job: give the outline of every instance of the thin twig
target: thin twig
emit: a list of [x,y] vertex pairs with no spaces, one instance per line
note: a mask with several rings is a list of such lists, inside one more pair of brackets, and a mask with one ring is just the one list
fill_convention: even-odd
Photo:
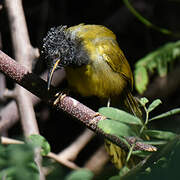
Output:
[[6,89],[6,82],[5,77],[1,72],[0,75],[0,101],[4,101],[5,100],[4,93]]
[[19,117],[17,106],[15,100],[13,100],[9,103],[3,108],[2,109],[0,112],[0,132],[3,132],[1,131],[6,130],[13,126],[17,121],[18,121]]
[[[31,54],[32,47],[31,47],[27,28],[23,10],[21,0],[16,0],[12,1],[10,0],[6,0],[5,3],[7,9],[12,37],[15,56],[16,59],[19,63],[25,65],[31,72],[32,62],[32,52]],[[31,134],[38,134],[39,132],[36,120],[32,102],[29,96],[29,93],[21,87],[17,85],[15,91],[16,93],[17,103],[19,107],[19,111],[21,116],[21,119],[25,135],[28,136]]]
[[16,96],[15,98],[16,94],[14,90],[5,89],[3,95],[5,98],[14,98],[12,99],[16,98]]
[[22,141],[17,140],[10,138],[5,137],[1,137],[1,144],[24,144],[24,142]]
[[66,159],[69,160],[74,161],[79,153],[85,146],[94,136],[95,135],[91,130],[87,129],[73,142],[73,143],[57,155],[62,159]]
[[[51,86],[50,90],[48,92],[47,89],[47,83],[38,77],[34,74],[29,72],[26,68],[21,65],[17,63],[11,58],[1,51],[0,52],[0,71],[1,71],[16,82],[40,98],[41,98],[50,104],[54,106],[57,110],[61,109],[77,119],[78,121],[82,123],[87,127],[99,134],[108,139],[122,148],[126,150],[128,150],[127,146],[121,139],[116,136],[106,133],[99,128],[98,126],[98,122],[105,119],[105,117],[99,114],[98,114],[89,108],[82,104],[76,100],[68,96],[60,96],[58,99],[56,95],[58,91],[58,90]],[[137,149],[137,151],[139,147],[142,151],[144,149],[146,150],[147,145],[142,143]]]
[[[70,161],[60,157],[60,156],[55,154],[55,153],[50,152],[50,153],[47,154],[47,157],[51,158],[57,162],[66,166],[72,169],[79,169],[81,168],[74,163]],[[24,142],[22,141],[17,140],[10,138],[5,137],[1,137],[1,143],[5,145],[12,144],[24,144]]]
[[[0,122],[0,132],[7,130],[13,126],[19,119],[19,115],[18,111],[17,106],[14,100],[13,100],[0,110],[0,115],[1,119]],[[65,74],[64,70],[59,70],[59,72],[54,74],[54,77],[52,81],[52,84],[56,85],[60,83],[63,80],[65,76]],[[40,99],[35,96],[36,95],[30,94],[33,105],[39,103]],[[45,72],[41,77],[44,79],[46,79],[47,75],[47,72]]]
[[60,163],[72,169],[80,169],[80,167],[75,164],[75,163],[63,158],[59,157],[59,155],[54,154],[56,153],[49,152],[51,153],[48,153],[47,157],[51,158]]
[[[0,73],[0,101],[4,101],[5,99],[3,95],[4,92],[6,88],[6,83],[5,76],[4,75]],[[2,43],[2,36],[0,31],[0,49],[2,49],[3,48]],[[1,4],[0,6],[0,11],[1,9]]]
[[161,34],[170,35],[176,37],[180,37],[180,33],[176,33],[164,28],[159,27],[155,25],[145,18],[138,12],[136,11],[134,7],[133,7],[129,1],[130,0],[123,0],[123,1],[126,6],[136,18],[140,21],[145,25],[148,27],[153,29],[157,31],[163,33]]
[[97,174],[102,171],[103,168],[105,164],[109,161],[110,157],[107,153],[103,144],[102,146],[97,149],[97,150],[85,164],[84,167],[89,169],[96,174]]
[[[33,49],[30,43],[27,27],[21,0],[6,0],[5,3],[8,14],[9,21],[12,39],[14,50],[15,57],[17,61],[25,66],[31,71],[32,67],[33,58],[35,57]],[[39,134],[39,131],[32,102],[28,91],[18,85],[16,85],[15,91],[17,104],[19,108],[19,112],[21,117],[21,121],[23,128],[24,133],[26,137],[32,134]],[[41,160],[40,149],[36,148],[34,154],[35,152],[35,161],[39,169],[40,176],[40,180],[44,180],[46,178],[45,177],[42,170],[41,164]]]

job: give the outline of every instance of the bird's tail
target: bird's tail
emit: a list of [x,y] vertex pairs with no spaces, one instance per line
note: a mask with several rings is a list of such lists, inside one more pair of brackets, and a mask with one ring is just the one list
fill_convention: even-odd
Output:
[[[127,156],[128,153],[121,148],[115,144],[114,144],[108,140],[105,140],[105,146],[106,150],[110,156],[111,158],[112,163],[119,169],[123,167],[125,165]],[[120,97],[123,97],[123,103],[121,103],[122,109],[123,109],[128,112],[140,118],[142,118],[142,114],[141,110],[137,101],[133,96],[130,91],[124,93],[124,97],[122,96]],[[128,167],[131,168],[139,162],[139,160],[137,157],[133,156],[132,156],[128,162]]]
[[127,111],[135,116],[140,117],[138,118],[142,119],[142,112],[139,106],[139,104],[136,99],[135,96],[134,98],[131,92],[127,90],[125,94],[127,95],[124,97],[124,103],[126,111]]

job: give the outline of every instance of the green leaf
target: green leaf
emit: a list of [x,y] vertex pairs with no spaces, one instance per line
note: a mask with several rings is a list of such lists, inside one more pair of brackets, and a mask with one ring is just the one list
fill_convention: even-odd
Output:
[[[159,76],[166,76],[169,71],[170,67],[172,67],[174,61],[180,59],[180,41],[175,41],[177,42],[171,42],[166,44],[152,52],[151,52],[144,57],[139,60],[138,61],[135,66],[135,86],[138,91],[138,92],[142,94],[146,89],[148,82],[148,72],[151,72],[151,75],[155,74],[153,73],[158,73]],[[142,75],[144,75],[144,78],[142,78]]]
[[130,171],[130,170],[127,166],[123,166],[120,170],[119,173],[119,177],[122,177]]
[[153,101],[149,106],[147,110],[149,111],[147,112],[151,112],[153,110],[163,102],[159,99],[157,99]]
[[147,87],[149,80],[147,71],[145,67],[141,66],[139,66],[139,67],[135,69],[134,73],[135,77],[135,82],[138,82],[134,84],[136,85],[135,86],[138,92],[141,94],[147,89]]
[[122,142],[126,145],[128,149],[132,146],[128,143],[128,142],[126,138],[122,136],[118,136],[118,137],[120,140]]
[[73,171],[67,176],[66,176],[65,180],[92,180],[94,175],[93,174],[90,170],[86,169],[82,169],[74,171]]
[[156,140],[152,141],[141,141],[145,144],[156,145],[163,145],[167,143],[167,141],[163,140]]
[[142,125],[142,123],[140,119],[122,110],[110,107],[103,107],[99,109],[99,113],[103,115],[108,118],[112,119],[113,120],[117,120],[117,121],[129,124],[136,125]]
[[178,114],[180,113],[180,108],[176,108],[176,109],[171,110],[167,112],[161,114],[150,119],[148,120],[150,121],[163,118],[169,116],[173,115]]
[[146,130],[143,132],[151,138],[154,138],[166,140],[168,141],[176,137],[177,135],[174,133],[166,131],[152,130]]
[[[23,179],[30,180],[38,180],[39,178],[39,173],[38,168],[34,162],[34,151],[33,147],[29,144],[11,144],[13,145],[4,146],[0,145],[0,149],[2,150],[3,148],[4,153],[1,153],[0,155],[0,179],[19,180],[25,180]],[[2,162],[3,160],[3,163],[1,163]]]
[[138,151],[134,151],[133,150],[132,155],[136,155],[136,156],[144,158],[153,153],[153,152],[148,151],[144,151],[136,150]]
[[143,106],[145,106],[149,101],[146,97],[142,97],[140,100],[140,104]]
[[119,121],[106,119],[104,120],[100,120],[98,123],[98,127],[104,131],[105,133],[118,136],[122,137],[137,136],[137,135],[133,130],[131,127],[126,124]]
[[42,136],[40,135],[34,134],[30,136],[29,137],[30,141],[31,139],[30,143],[34,146],[37,147],[41,147],[42,149],[41,154],[42,156],[46,156],[50,151],[50,146],[46,139]]

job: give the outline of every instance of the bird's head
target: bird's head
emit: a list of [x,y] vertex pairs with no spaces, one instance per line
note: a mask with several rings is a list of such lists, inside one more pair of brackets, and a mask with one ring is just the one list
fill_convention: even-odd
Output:
[[60,26],[58,27],[54,27],[50,29],[43,41],[42,53],[46,60],[49,68],[48,79],[48,89],[49,89],[53,75],[54,71],[62,67],[73,66],[77,67],[87,63],[86,60],[81,61],[79,54],[81,54],[82,48],[81,49],[82,46],[80,40],[73,35],[72,37],[72,32],[68,31],[67,26]]

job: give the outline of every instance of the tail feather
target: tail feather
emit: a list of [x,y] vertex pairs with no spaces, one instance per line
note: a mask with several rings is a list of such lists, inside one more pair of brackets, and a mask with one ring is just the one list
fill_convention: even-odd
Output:
[[[111,143],[110,141],[106,139],[105,142],[105,148],[108,153],[109,154],[111,158],[111,162],[114,164],[117,169],[120,169],[121,168],[126,164],[127,152],[125,151],[121,148],[115,144]],[[138,159],[134,156],[132,157],[131,157],[128,163],[128,167],[131,168],[138,162]]]
[[[123,150],[123,149],[107,140],[105,140],[105,147],[110,156],[111,156],[111,160],[114,165],[119,169],[123,167],[125,165],[127,156],[127,152]],[[130,113],[142,119],[142,114],[141,110],[137,101],[133,96],[130,91],[126,90],[124,93],[124,96],[121,96],[122,100],[121,98],[122,102],[120,104],[121,108]],[[128,167],[131,168],[136,164],[138,163],[140,159],[138,157],[134,156],[132,156],[128,162]],[[117,101],[116,102],[117,104]]]
[[139,117],[140,119],[142,118],[142,114],[141,110],[137,101],[133,96],[129,90],[128,92],[126,91],[127,92],[125,98],[124,103],[127,109],[127,111],[135,116]]

